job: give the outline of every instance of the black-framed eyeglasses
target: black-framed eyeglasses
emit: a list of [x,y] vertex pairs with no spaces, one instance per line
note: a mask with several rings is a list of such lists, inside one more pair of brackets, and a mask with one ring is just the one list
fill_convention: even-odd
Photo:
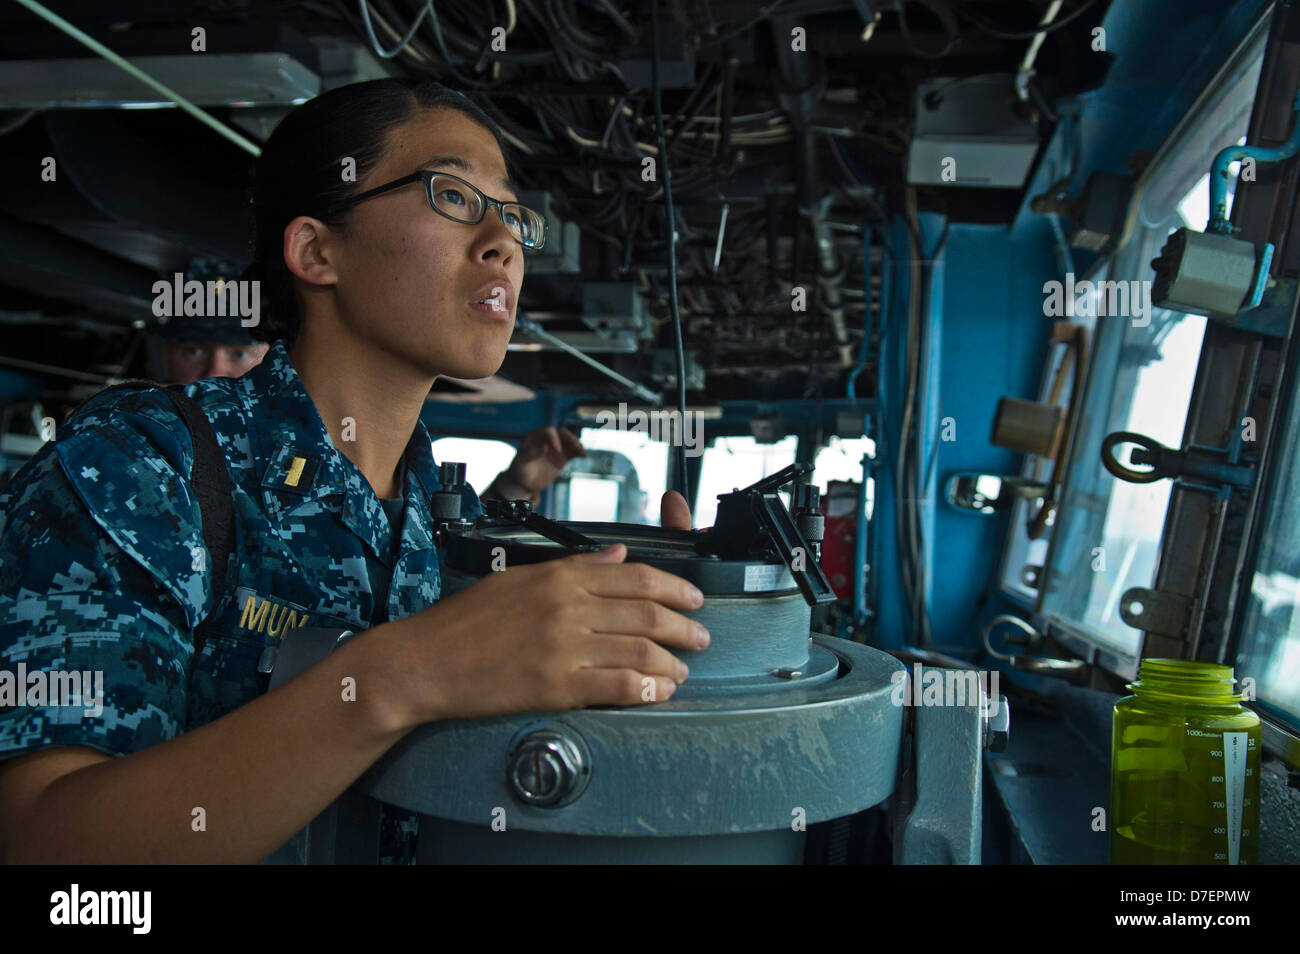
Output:
[[449,173],[421,170],[330,206],[324,214],[333,214],[373,197],[418,181],[423,181],[426,187],[426,198],[434,211],[453,221],[474,225],[482,223],[489,207],[495,207],[504,224],[515,240],[529,250],[539,250],[544,246],[546,238],[546,220],[541,214],[516,202],[505,202],[487,196],[469,182]]

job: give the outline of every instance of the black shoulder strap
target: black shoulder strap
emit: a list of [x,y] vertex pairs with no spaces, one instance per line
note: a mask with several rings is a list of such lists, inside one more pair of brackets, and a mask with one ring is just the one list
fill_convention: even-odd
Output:
[[204,542],[212,561],[211,572],[211,589],[214,600],[212,610],[196,627],[193,634],[194,650],[190,670],[192,674],[205,642],[208,625],[216,615],[224,587],[228,558],[234,544],[234,517],[231,485],[224,456],[210,423],[198,403],[180,390],[180,385],[166,386],[155,382],[139,380],[115,385],[100,392],[158,388],[169,398],[184,421],[191,435],[194,453],[194,462],[189,481],[199,501]]

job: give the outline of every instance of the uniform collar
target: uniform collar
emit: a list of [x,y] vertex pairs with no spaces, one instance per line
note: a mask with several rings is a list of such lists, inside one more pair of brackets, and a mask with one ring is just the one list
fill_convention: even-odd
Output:
[[[317,505],[330,497],[341,497],[340,515],[344,524],[365,543],[382,563],[391,563],[390,525],[377,496],[356,465],[337,449],[291,361],[283,341],[276,341],[262,361],[240,379],[247,407],[252,459],[261,464],[260,487],[269,512],[287,522],[300,507]],[[432,493],[440,487],[431,450],[430,436],[422,423],[417,422],[404,454],[406,473],[403,494],[409,502],[415,496],[427,503]],[[407,506],[401,548],[429,545],[428,523],[424,509]]]

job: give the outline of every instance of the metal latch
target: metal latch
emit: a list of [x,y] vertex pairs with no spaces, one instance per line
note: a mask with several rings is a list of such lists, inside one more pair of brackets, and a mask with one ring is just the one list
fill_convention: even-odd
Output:
[[[1219,486],[1229,486],[1249,491],[1254,485],[1257,472],[1250,466],[1233,464],[1219,458],[1226,456],[1225,450],[1210,448],[1194,448],[1186,452],[1173,450],[1160,444],[1151,438],[1134,432],[1122,431],[1108,434],[1101,445],[1102,462],[1108,472],[1117,478],[1132,483],[1152,483],[1161,479],[1182,477]],[[1152,467],[1145,471],[1134,470],[1120,462],[1115,452],[1121,444],[1135,444],[1130,454],[1130,464]]]
[[1125,592],[1119,606],[1120,617],[1130,626],[1159,635],[1179,639],[1184,635],[1191,616],[1192,602],[1190,598],[1159,590],[1134,586]]

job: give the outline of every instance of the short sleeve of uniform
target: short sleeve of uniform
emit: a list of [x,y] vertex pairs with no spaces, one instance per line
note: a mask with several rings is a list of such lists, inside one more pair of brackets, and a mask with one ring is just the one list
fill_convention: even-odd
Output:
[[[92,400],[60,427],[56,442],[44,446],[0,494],[0,760],[55,745],[84,745],[115,755],[125,755],[172,738],[185,730],[187,672],[193,652],[192,631],[210,607],[211,583],[199,509],[188,482],[194,456],[188,432],[165,394],[155,391],[115,392]],[[4,673],[12,677],[7,696]]]

